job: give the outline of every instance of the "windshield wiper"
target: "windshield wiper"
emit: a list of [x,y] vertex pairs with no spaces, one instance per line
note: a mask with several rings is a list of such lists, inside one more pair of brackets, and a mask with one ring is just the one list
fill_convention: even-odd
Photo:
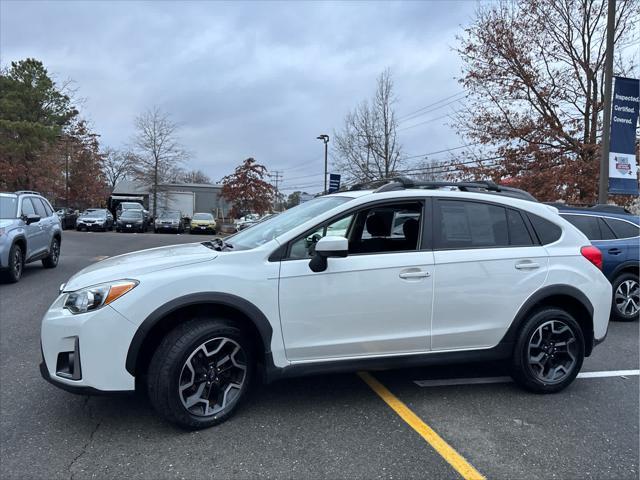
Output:
[[218,251],[223,251],[228,250],[233,248],[233,245],[227,242],[220,238],[215,238],[209,241],[203,242],[201,243],[208,248]]

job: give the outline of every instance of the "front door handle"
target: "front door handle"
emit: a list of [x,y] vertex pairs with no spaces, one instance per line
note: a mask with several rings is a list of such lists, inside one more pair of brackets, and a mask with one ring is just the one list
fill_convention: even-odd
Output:
[[531,262],[523,262],[515,265],[515,268],[519,270],[531,270],[539,268],[541,266],[537,263]]
[[400,272],[399,277],[403,279],[420,278],[426,278],[430,276],[430,273],[425,271],[419,270],[421,271],[416,271]]

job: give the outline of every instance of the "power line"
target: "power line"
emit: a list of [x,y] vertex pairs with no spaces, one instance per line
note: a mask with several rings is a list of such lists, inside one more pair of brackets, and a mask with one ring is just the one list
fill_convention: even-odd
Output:
[[423,154],[415,155],[403,158],[403,160],[407,160],[424,157],[431,155],[442,153],[446,153],[447,152],[480,144],[482,142],[474,142],[476,143],[472,143],[435,151],[429,152]]
[[[409,117],[415,116],[419,116],[426,113],[425,110],[429,109],[441,103],[451,99],[458,96],[462,95],[464,96],[454,101],[458,101],[467,96],[467,92],[462,91],[446,97],[427,105],[407,114],[401,116],[397,119],[400,123],[409,119]],[[441,108],[443,105],[437,108]],[[420,115],[415,115],[419,113]]]
[[274,209],[277,210],[278,201],[279,197],[279,182],[282,180],[283,176],[283,172],[279,170],[273,170],[268,174],[270,178],[273,178],[275,182],[275,193],[276,191],[274,202]]

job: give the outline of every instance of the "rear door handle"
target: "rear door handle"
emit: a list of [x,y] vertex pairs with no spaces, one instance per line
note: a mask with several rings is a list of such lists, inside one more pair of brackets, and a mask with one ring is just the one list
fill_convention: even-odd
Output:
[[531,262],[523,262],[515,265],[515,268],[521,270],[530,270],[539,268],[541,266],[537,263]]
[[622,251],[622,250],[618,248],[610,248],[612,249],[608,249],[608,253],[613,255],[617,255],[623,252]]
[[423,271],[419,270],[421,271],[416,271],[400,272],[399,277],[403,279],[420,278],[425,278],[430,276],[430,272]]

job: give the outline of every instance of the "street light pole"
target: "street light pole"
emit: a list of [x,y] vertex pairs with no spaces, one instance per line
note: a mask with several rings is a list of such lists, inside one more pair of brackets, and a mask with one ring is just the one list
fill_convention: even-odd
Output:
[[329,135],[321,134],[316,138],[323,141],[324,143],[324,194],[328,193],[327,192],[327,184],[328,162],[328,151]]
[[608,0],[607,39],[606,38],[605,69],[605,78],[603,127],[598,196],[598,204],[606,204],[608,199],[609,161],[611,117],[611,99],[614,43],[615,17],[615,0]]

